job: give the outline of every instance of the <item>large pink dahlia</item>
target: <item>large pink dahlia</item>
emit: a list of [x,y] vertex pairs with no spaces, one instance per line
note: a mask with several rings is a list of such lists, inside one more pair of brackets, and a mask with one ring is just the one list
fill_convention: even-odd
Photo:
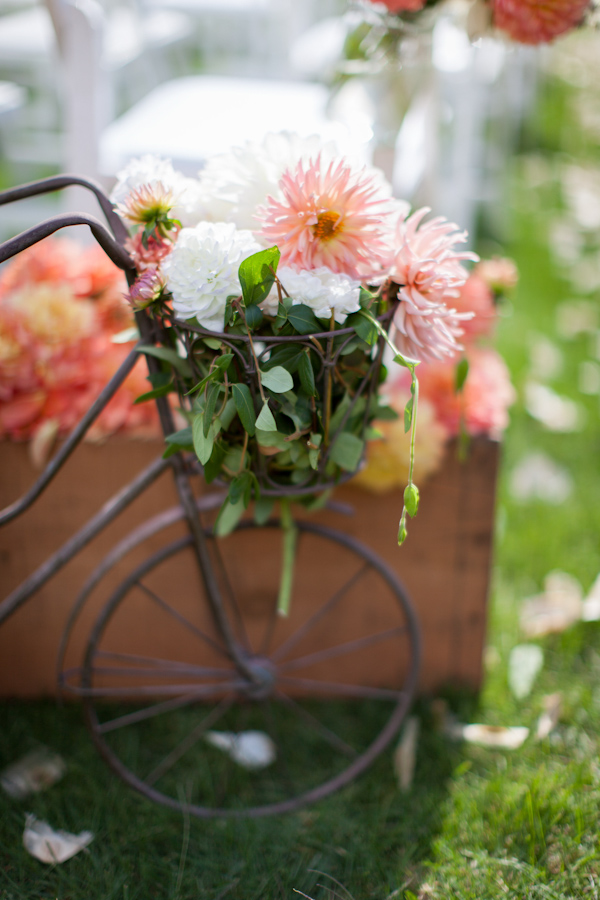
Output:
[[395,340],[400,350],[407,356],[423,361],[430,361],[454,356],[461,348],[459,340],[463,332],[462,323],[472,317],[473,312],[457,312],[452,304],[469,274],[460,262],[467,259],[476,260],[476,255],[467,251],[457,252],[453,244],[466,241],[466,232],[457,232],[457,226],[439,216],[422,225],[421,222],[430,209],[423,208],[398,224],[396,246],[388,273],[392,281],[399,286],[398,295],[399,304],[394,315],[394,325],[397,331]]
[[263,223],[261,237],[276,244],[280,248],[282,264],[300,269],[312,269],[324,266],[337,273],[344,273],[355,279],[367,278],[380,269],[387,253],[384,241],[384,222],[387,215],[387,197],[380,191],[372,175],[364,171],[357,171],[341,161],[331,163],[325,168],[320,156],[306,164],[300,161],[295,169],[286,171],[279,182],[282,199],[268,198],[267,206],[258,211]]
[[494,25],[506,32],[513,40],[527,44],[538,44],[548,42],[574,28],[580,24],[590,4],[590,0],[492,0]]

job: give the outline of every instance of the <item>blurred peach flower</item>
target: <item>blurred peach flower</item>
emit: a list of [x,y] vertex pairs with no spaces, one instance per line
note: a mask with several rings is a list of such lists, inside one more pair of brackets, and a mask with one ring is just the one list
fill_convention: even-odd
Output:
[[498,439],[508,424],[508,409],[515,399],[515,392],[510,380],[510,374],[501,356],[493,348],[469,346],[465,355],[469,364],[469,370],[462,391],[457,393],[455,389],[456,373],[456,364],[450,361],[438,362],[420,366],[418,371],[421,397],[431,402],[435,409],[437,417],[451,436],[457,435],[463,426],[469,435],[486,435]]
[[546,43],[578,26],[583,20],[584,16],[590,5],[590,0],[493,0],[493,20],[496,27],[506,32],[513,40],[526,44],[535,44]]
[[473,272],[485,281],[491,290],[496,294],[502,294],[514,288],[518,282],[519,275],[517,267],[512,259],[494,256],[490,259],[482,260],[474,267]]
[[491,335],[497,318],[497,311],[493,292],[486,281],[479,275],[476,267],[460,289],[457,296],[453,300],[453,305],[457,312],[472,312],[474,317],[462,321],[461,326],[463,330],[462,341],[467,343],[479,337]]
[[426,5],[426,0],[373,0],[373,2],[380,2],[387,8],[390,13],[412,12],[416,12],[422,9]]

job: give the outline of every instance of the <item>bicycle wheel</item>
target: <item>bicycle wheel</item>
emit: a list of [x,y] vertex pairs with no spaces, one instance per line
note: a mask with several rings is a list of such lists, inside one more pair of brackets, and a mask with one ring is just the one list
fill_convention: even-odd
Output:
[[[294,810],[345,785],[368,766],[396,734],[414,693],[419,653],[417,620],[402,585],[374,552],[347,535],[313,523],[300,522],[290,617],[277,615],[281,534],[276,522],[260,528],[245,522],[229,537],[217,540],[206,532],[232,632],[257,681],[241,676],[212,620],[189,535],[173,541],[141,563],[120,583],[102,610],[90,634],[80,679],[87,726],[103,758],[128,784],[156,802],[206,818],[220,816],[258,816]],[[269,759],[257,760],[242,749],[256,740]]]

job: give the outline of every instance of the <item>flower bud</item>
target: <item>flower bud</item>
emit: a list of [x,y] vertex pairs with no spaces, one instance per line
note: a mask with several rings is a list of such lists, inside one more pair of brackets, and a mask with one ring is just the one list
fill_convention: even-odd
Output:
[[404,503],[406,511],[411,518],[417,515],[419,504],[419,491],[416,485],[411,482],[406,487],[404,493]]

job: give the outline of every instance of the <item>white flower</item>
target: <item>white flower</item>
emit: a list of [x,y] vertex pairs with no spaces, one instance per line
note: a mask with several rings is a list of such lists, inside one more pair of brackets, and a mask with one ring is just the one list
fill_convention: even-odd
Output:
[[238,272],[240,262],[261,249],[250,232],[236,229],[233,224],[200,222],[195,228],[182,228],[172,252],[163,263],[162,268],[168,290],[172,293],[174,310],[179,317],[185,319],[196,317],[200,325],[212,331],[222,331],[224,326],[224,315],[227,296],[241,293]]
[[[207,217],[212,220],[233,222],[239,228],[255,230],[260,226],[255,216],[257,209],[265,204],[269,196],[280,199],[279,181],[286,170],[295,169],[301,160],[306,164],[320,155],[324,164],[339,160],[341,154],[333,141],[325,142],[318,136],[302,137],[291,132],[268,133],[261,143],[246,142],[243,146],[233,148],[230,152],[210,158],[199,175],[202,201]],[[369,173],[378,179],[378,184],[386,185],[387,191],[391,196],[391,189],[378,169],[369,169]],[[364,169],[363,165],[357,163],[357,168]]]
[[149,154],[142,157],[132,159],[118,175],[117,182],[111,194],[111,201],[115,204],[124,204],[131,192],[144,186],[159,183],[172,194],[174,203],[170,213],[172,217],[181,221],[183,226],[194,226],[206,215],[202,202],[202,192],[198,180],[186,177],[174,169],[170,160],[162,159]]
[[[332,312],[334,313],[335,321],[341,324],[345,321],[347,315],[360,309],[359,295],[361,283],[342,273],[335,273],[326,267],[321,267],[311,270],[297,270],[287,267],[281,267],[277,273],[281,283],[295,304],[303,304],[310,307],[318,318],[330,319]],[[277,311],[278,295],[275,287],[268,298],[263,302],[262,307],[267,314],[275,315]]]

